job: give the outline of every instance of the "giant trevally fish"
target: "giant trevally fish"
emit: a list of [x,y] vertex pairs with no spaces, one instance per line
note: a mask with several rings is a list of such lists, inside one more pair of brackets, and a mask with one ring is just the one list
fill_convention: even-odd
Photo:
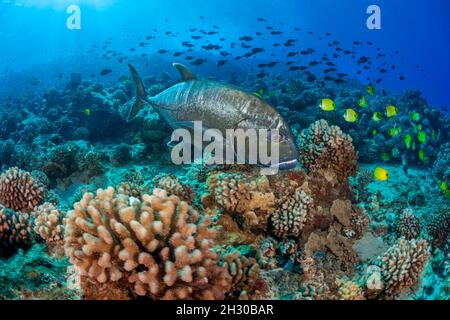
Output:
[[[279,146],[279,163],[270,165],[282,169],[294,168],[298,161],[298,151],[290,129],[287,123],[274,107],[254,94],[245,91],[235,86],[214,81],[197,79],[186,67],[177,63],[172,64],[180,72],[181,80],[177,83],[151,98],[147,95],[142,81],[135,68],[129,65],[132,77],[136,87],[136,97],[128,115],[128,120],[133,119],[145,105],[150,105],[168,124],[172,129],[187,128],[195,121],[202,121],[202,126],[208,129],[216,129],[223,132],[228,129],[254,129],[279,130],[275,140]],[[269,143],[272,138],[269,134],[267,139]]]

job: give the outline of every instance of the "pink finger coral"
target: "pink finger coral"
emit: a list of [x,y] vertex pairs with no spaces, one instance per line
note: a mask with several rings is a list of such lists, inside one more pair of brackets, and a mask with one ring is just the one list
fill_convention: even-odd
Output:
[[65,251],[71,262],[79,268],[81,275],[89,278],[98,284],[107,284],[124,280],[130,284],[130,290],[140,296],[146,296],[156,299],[221,299],[230,288],[229,276],[219,264],[219,255],[212,250],[216,233],[209,227],[210,220],[200,218],[198,212],[175,196],[168,196],[166,191],[156,188],[151,195],[145,194],[139,199],[119,194],[111,187],[105,190],[99,189],[96,196],[87,192],[81,201],[74,204],[74,209],[68,213],[65,235]]
[[44,199],[46,195],[46,191],[44,186],[40,182],[36,180],[27,172],[14,167],[9,169],[0,176],[0,203],[6,207],[16,211],[30,212],[33,208],[41,203]]
[[302,131],[300,135],[300,147],[299,149],[301,162],[304,168],[309,172],[331,169],[337,174],[338,179],[345,181],[351,176],[355,175],[359,169],[357,162],[358,154],[352,143],[352,138],[348,135],[344,134],[338,126],[330,126],[326,120],[319,120],[314,123],[308,128]]
[[55,243],[59,242],[63,240],[64,232],[64,213],[60,210],[50,203],[44,203],[43,205],[36,207],[32,214],[35,217],[34,230],[38,235],[48,243]]

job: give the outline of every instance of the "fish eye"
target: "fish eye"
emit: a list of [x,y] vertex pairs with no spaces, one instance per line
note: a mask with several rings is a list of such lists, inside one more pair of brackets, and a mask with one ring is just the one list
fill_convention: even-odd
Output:
[[270,131],[268,134],[268,138],[270,141],[278,143],[279,142],[282,140],[282,136],[281,133],[274,131]]

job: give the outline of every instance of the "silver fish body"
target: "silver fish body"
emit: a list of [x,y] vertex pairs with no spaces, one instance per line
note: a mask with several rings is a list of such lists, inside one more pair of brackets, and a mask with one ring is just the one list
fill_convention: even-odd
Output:
[[[291,168],[297,166],[298,151],[289,127],[287,123],[274,107],[257,96],[232,85],[214,81],[198,80],[186,69],[182,66],[178,65],[184,81],[178,83],[152,97],[138,97],[145,92],[139,78],[137,85],[137,110],[144,104],[140,101],[145,98],[145,102],[151,105],[172,129],[187,127],[195,121],[201,121],[204,129],[216,129],[225,134],[226,130],[246,129],[263,129],[270,130],[277,129],[279,133],[279,158],[278,168],[283,169]],[[187,71],[187,75],[182,73]]]

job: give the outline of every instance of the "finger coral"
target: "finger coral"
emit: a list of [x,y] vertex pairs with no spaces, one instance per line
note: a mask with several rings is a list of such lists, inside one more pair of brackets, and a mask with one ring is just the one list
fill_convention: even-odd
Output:
[[304,168],[309,172],[331,169],[337,174],[338,179],[345,181],[351,176],[355,175],[359,169],[357,162],[358,154],[354,148],[352,142],[352,138],[348,135],[344,134],[338,126],[330,126],[327,121],[322,119],[313,123],[310,127],[302,131],[300,135],[300,147],[299,149],[301,162]]
[[428,260],[430,256],[429,246],[427,240],[406,240],[402,238],[393,246],[388,249],[375,263],[381,270],[381,275],[384,282],[385,293],[389,295],[394,295],[401,292],[406,289],[417,284]]
[[168,196],[166,191],[155,189],[152,195],[144,194],[141,200],[118,193],[110,187],[105,190],[99,189],[96,196],[90,193],[85,194],[82,200],[74,205],[74,209],[68,213],[65,235],[65,251],[71,262],[80,269],[81,275],[86,276],[101,284],[125,279],[134,286],[130,289],[140,296],[148,296],[154,299],[208,299],[223,298],[229,287],[228,275],[219,265],[219,255],[211,249],[214,243],[215,232],[209,227],[210,221],[206,219],[200,219],[198,212],[175,196]]
[[307,219],[309,207],[312,202],[312,198],[303,191],[304,190],[297,189],[292,197],[290,197],[287,201],[283,203],[279,209],[275,211],[272,217],[273,230],[275,235],[279,237],[285,237],[289,236],[298,237]]
[[38,235],[48,243],[54,243],[59,242],[63,240],[64,232],[64,213],[60,210],[56,208],[53,204],[49,203],[45,203],[37,207],[36,207],[32,214],[35,217],[34,230]]
[[28,212],[41,203],[45,197],[46,192],[44,186],[30,175],[30,173],[21,170],[15,167],[12,167],[0,176],[0,203],[6,207],[16,211],[21,211]]

